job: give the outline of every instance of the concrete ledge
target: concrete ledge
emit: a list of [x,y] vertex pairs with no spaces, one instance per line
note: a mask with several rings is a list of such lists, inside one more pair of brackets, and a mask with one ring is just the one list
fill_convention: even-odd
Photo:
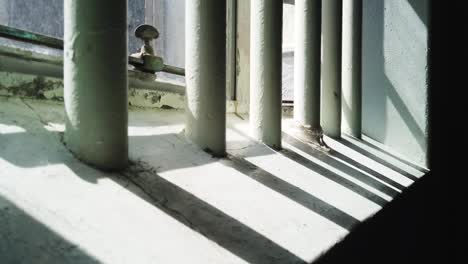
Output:
[[[356,145],[326,139],[335,152],[323,153],[296,138],[288,126],[292,119],[283,119],[283,150],[277,151],[252,141],[248,134],[249,122],[238,115],[227,115],[227,158],[217,159],[187,141],[183,134],[185,116],[181,111],[129,108],[129,148],[132,165],[125,173],[109,173],[97,170],[79,162],[60,142],[66,119],[62,104],[52,101],[0,97],[0,235],[6,243],[0,244],[0,258],[8,263],[28,262],[35,263],[74,263],[310,263],[360,225],[422,176],[422,172],[411,170],[397,160],[389,160],[391,167],[378,162]],[[182,245],[185,254],[178,254]]]
[[[33,52],[26,50],[12,47],[0,46],[0,96],[15,96],[29,98],[63,101],[63,60],[61,57]],[[129,104],[132,106],[148,108],[163,108],[184,109],[185,105],[185,85],[179,82],[158,80],[153,74],[141,72],[129,69],[128,73],[129,79]],[[227,100],[226,105],[226,109],[227,113],[248,113],[248,103],[240,101]],[[283,106],[283,115],[288,116],[292,116],[292,104],[285,103]]]
[[[0,95],[7,96],[16,96],[40,99],[63,101],[63,58],[55,56],[47,55],[16,48],[0,46]],[[131,106],[184,109],[184,104],[185,85],[174,82],[157,80],[155,75],[136,71],[129,69],[128,73],[129,77],[129,103]]]

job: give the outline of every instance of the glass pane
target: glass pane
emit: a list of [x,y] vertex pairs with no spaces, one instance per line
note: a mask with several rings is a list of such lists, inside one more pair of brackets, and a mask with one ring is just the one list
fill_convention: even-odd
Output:
[[[147,8],[151,8],[153,10],[147,10],[147,23],[156,27],[160,33],[159,37],[154,43],[156,55],[160,56],[164,59],[164,63],[173,66],[184,68],[185,66],[185,0],[146,0],[147,4]],[[185,77],[161,72],[157,73],[158,78],[178,82],[185,82]]]
[[[63,39],[63,0],[0,0],[0,24],[29,31],[54,37]],[[129,53],[134,52],[139,49],[141,45],[141,41],[135,38],[133,32],[136,27],[145,22],[145,0],[128,0],[128,7]],[[32,49],[37,52],[48,53],[47,48],[39,47],[37,45],[17,43],[19,42],[0,38],[0,45],[6,45]]]
[[291,4],[291,1],[284,1],[283,10],[283,49],[282,72],[282,97],[283,101],[293,101],[294,97],[293,95],[294,87],[294,5]]

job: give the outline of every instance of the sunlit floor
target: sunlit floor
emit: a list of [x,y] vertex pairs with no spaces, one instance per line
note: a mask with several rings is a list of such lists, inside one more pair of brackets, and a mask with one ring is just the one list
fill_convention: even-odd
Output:
[[83,164],[74,158],[61,143],[64,115],[61,103],[0,97],[0,263],[296,263],[311,262],[350,232],[354,226],[372,215],[424,174],[422,170],[381,149],[373,140],[359,141],[347,137],[339,141],[324,139],[335,150],[328,154],[318,151],[297,139],[289,129],[290,119],[283,119],[283,151],[276,151],[249,139],[247,118],[235,115],[228,115],[228,158],[216,159],[188,142],[183,133],[184,112],[172,110],[160,110],[130,109],[129,122],[131,168],[121,173],[105,173]]

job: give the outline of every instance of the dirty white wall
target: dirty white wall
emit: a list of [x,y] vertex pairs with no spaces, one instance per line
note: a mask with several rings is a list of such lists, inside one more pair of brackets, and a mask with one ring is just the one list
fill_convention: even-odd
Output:
[[363,133],[403,155],[408,159],[422,166],[426,165],[427,157],[428,127],[426,118],[428,102],[428,44],[429,0],[363,0],[363,11]]
[[[428,91],[428,16],[429,0],[363,0],[363,133],[388,147],[407,159],[421,166],[427,166],[427,157],[428,127],[427,123]],[[249,37],[250,1],[244,0],[238,0],[238,71],[237,84],[239,105],[238,110],[247,112],[249,98]],[[293,5],[285,3],[283,19],[283,100],[292,100],[293,90],[293,76],[294,18]]]

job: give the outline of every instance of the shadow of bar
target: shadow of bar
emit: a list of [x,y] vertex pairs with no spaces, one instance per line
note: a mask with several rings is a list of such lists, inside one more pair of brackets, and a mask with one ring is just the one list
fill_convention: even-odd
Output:
[[50,229],[45,225],[30,216],[11,202],[0,195],[0,263],[4,264],[15,263],[34,263],[38,264],[61,263],[88,264],[95,264],[102,263],[84,251],[77,245],[68,241],[63,237]]
[[401,192],[369,176],[350,166],[335,159],[327,154],[321,152],[321,151],[314,149],[302,142],[287,134],[283,132],[282,135],[285,142],[300,150],[329,165],[340,171],[345,174],[354,178],[357,180],[386,194],[393,198]]
[[382,207],[389,202],[388,201],[366,189],[356,184],[351,181],[346,179],[323,167],[296,153],[292,151],[287,149],[283,149],[280,153],[286,157],[298,163],[311,170],[332,181],[346,188],[373,202]]
[[[355,151],[389,168],[406,177],[411,180],[415,181],[419,179],[419,178],[400,168],[386,160],[378,156],[370,151],[365,149],[357,144],[353,140],[346,137],[342,137],[338,142]],[[390,157],[410,167],[423,173],[427,173],[428,171],[405,160],[392,154],[377,147],[364,140],[358,142],[366,146],[375,150],[382,154]]]
[[330,154],[332,156],[342,161],[355,167],[384,182],[392,186],[397,189],[401,190],[405,189],[405,186],[396,182],[368,167],[350,158],[335,150],[332,150]]
[[132,192],[163,211],[175,219],[246,261],[253,264],[282,263],[307,263],[286,249],[260,234],[254,230],[174,184],[161,177],[156,173],[154,168],[141,163],[136,164],[132,164],[128,170],[121,175],[135,185],[149,197],[144,197],[135,192]]
[[312,211],[322,216],[340,226],[350,231],[355,225],[359,223],[359,220],[322,200],[285,181],[262,169],[242,158],[230,155],[228,155],[229,160],[223,160],[223,163],[233,168],[256,181],[281,194],[298,203]]

